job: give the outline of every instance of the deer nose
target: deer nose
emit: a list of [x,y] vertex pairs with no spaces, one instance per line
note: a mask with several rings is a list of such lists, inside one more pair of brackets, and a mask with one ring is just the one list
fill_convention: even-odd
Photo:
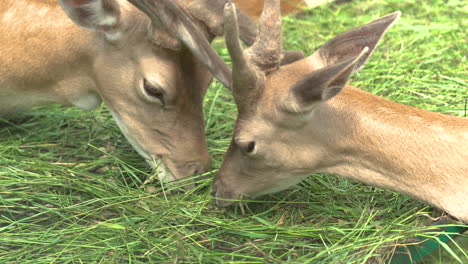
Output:
[[229,199],[235,199],[239,198],[235,196],[231,193],[226,193],[226,191],[222,185],[221,186],[215,183],[212,188],[211,193],[211,194],[213,198],[214,205],[219,208],[223,208],[233,204],[233,201],[226,200]]

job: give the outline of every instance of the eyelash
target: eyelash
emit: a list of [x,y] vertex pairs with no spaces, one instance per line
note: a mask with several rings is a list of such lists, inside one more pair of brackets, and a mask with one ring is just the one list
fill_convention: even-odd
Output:
[[150,96],[156,98],[161,101],[161,102],[164,106],[165,103],[163,90],[159,87],[152,85],[145,79],[143,81],[143,87],[146,93]]

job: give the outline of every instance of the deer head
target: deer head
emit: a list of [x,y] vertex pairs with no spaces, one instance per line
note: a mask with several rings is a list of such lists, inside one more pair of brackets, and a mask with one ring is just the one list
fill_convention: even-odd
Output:
[[[120,128],[134,148],[153,166],[158,166],[160,171],[170,170],[160,175],[163,180],[169,181],[204,171],[210,163],[204,131],[204,122],[202,108],[203,97],[211,81],[213,75],[226,86],[230,86],[230,70],[216,54],[210,43],[214,37],[223,33],[223,17],[222,12],[225,0],[205,0],[180,2],[167,0],[156,1],[144,0],[140,1],[130,0],[134,6],[123,0],[58,0],[66,13],[77,25],[92,31],[94,35],[92,45],[89,49],[93,51],[91,56],[93,76],[96,81],[97,92],[111,111]],[[255,25],[244,17],[245,41],[255,37]]]
[[[279,0],[266,0],[260,20],[258,36],[253,46],[245,50],[240,46],[236,15],[233,4],[227,4],[225,8],[225,39],[232,60],[233,76],[232,91],[238,110],[238,116],[230,145],[225,155],[223,164],[215,179],[213,191],[218,206],[227,206],[233,202],[224,199],[238,199],[244,197],[253,197],[282,190],[294,185],[311,173],[319,172],[326,161],[327,156],[330,152],[328,148],[333,145],[320,141],[332,132],[326,127],[321,128],[321,121],[317,113],[329,107],[328,102],[332,101],[345,87],[350,75],[362,67],[374,50],[378,42],[386,31],[400,15],[399,11],[380,18],[366,25],[353,29],[338,36],[328,42],[313,54],[305,59],[281,66],[281,21]],[[338,140],[329,136],[329,141]]]

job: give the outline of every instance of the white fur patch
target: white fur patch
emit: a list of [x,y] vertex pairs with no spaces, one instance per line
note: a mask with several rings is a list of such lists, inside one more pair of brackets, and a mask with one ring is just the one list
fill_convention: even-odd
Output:
[[[108,40],[113,41],[120,39],[122,35],[118,27],[119,17],[119,13],[106,11],[103,7],[102,0],[94,0],[89,2],[85,4],[81,4],[77,6],[71,5],[65,0],[58,0],[68,15],[74,22],[83,27],[88,28],[94,30],[102,31],[105,35]],[[86,16],[82,16],[78,10],[86,10]]]
[[99,95],[95,93],[88,93],[83,95],[82,95],[71,102],[73,105],[79,108],[86,110],[90,110],[95,108],[100,105],[101,101],[102,101]]
[[103,12],[101,12],[99,20],[99,25],[102,26],[113,26],[117,24],[117,18],[114,16],[106,14]]
[[122,33],[123,32],[115,30],[117,31],[109,32],[105,32],[106,39],[112,42],[112,41],[116,41],[120,39],[121,39],[122,35]]
[[106,13],[102,6],[102,0],[96,0],[98,1],[93,1],[83,7],[88,10],[89,10],[92,15],[90,19],[91,20],[91,24],[96,25],[97,28],[109,28],[108,30],[104,30],[105,35],[107,40],[111,41],[115,41],[119,40],[122,36],[121,31],[115,28],[118,22],[118,17],[113,14]]
[[83,8],[87,10],[92,14],[91,18],[92,24],[100,26],[111,27],[116,25],[118,21],[118,18],[112,14],[110,14],[106,13],[104,9],[102,7],[102,1],[100,0],[96,0],[98,1],[91,1],[89,4],[83,5]]
[[162,159],[158,159],[151,163],[153,164],[150,164],[153,169],[155,169],[155,173],[158,178],[161,182],[167,182],[174,181],[175,179],[175,177],[173,175],[163,162]]

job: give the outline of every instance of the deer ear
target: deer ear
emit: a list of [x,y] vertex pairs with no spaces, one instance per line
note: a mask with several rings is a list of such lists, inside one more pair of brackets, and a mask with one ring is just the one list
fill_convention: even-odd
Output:
[[120,20],[120,9],[118,3],[114,0],[59,0],[60,5],[62,6],[65,12],[73,22],[82,27],[103,32],[108,40],[116,40],[120,35],[120,30],[118,27]]
[[293,95],[295,99],[295,103],[293,109],[297,112],[303,112],[308,110],[313,103],[328,100],[339,94],[345,86],[358,63],[370,51],[366,46],[357,57],[351,58],[339,63],[325,67],[316,71],[315,71],[293,85],[291,89]]
[[374,51],[378,43],[385,33],[395,22],[401,15],[400,11],[395,12],[375,20],[365,25],[353,29],[341,34],[329,41],[320,48],[312,55],[308,59],[309,63],[312,63],[316,68],[320,68],[335,64],[353,57],[356,57],[366,46],[370,50],[356,62],[353,72],[359,71]]

